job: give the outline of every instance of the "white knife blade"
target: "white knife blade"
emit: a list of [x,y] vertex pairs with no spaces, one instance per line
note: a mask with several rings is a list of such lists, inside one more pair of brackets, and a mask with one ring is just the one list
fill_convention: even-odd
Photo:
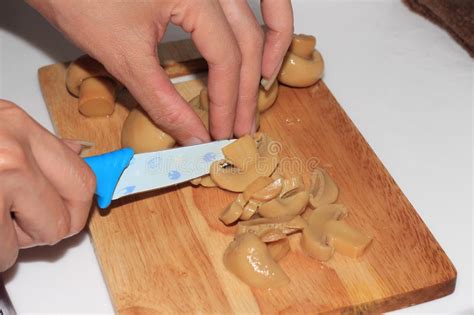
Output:
[[128,167],[124,170],[118,182],[112,197],[113,200],[129,195],[170,186],[185,182],[204,175],[209,174],[209,168],[213,161],[223,159],[222,148],[236,140],[221,140],[198,145],[175,148],[167,150],[147,153],[135,154],[130,162]]

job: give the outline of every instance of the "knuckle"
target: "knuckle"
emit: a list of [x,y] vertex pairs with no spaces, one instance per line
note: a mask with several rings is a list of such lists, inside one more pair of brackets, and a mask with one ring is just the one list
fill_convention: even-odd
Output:
[[157,114],[153,115],[150,116],[155,117],[157,117],[155,121],[156,121],[159,126],[165,126],[169,127],[166,129],[175,129],[175,127],[180,126],[181,126],[185,120],[185,116],[183,111],[174,109],[173,108],[169,108],[169,109],[164,110]]
[[5,139],[0,136],[0,173],[15,172],[19,172],[23,171],[27,168],[28,162],[28,158],[26,154],[23,149],[17,142],[10,138]]

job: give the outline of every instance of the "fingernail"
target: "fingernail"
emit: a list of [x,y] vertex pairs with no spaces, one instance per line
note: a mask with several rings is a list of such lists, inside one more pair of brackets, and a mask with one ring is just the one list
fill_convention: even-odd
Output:
[[254,135],[255,134],[257,129],[256,122],[256,116],[255,116],[252,123],[251,131],[251,135]]
[[270,78],[262,78],[260,83],[265,90],[268,91],[275,81],[279,73],[283,60],[284,59],[282,59],[274,71]]
[[62,138],[63,142],[70,143],[74,145],[79,145],[80,147],[80,151],[77,153],[82,156],[84,154],[88,153],[95,145],[95,143],[89,141],[72,139],[63,139]]
[[201,139],[196,137],[190,137],[192,138],[187,139],[184,144],[185,145],[187,146],[192,145],[196,145],[204,143],[205,142]]

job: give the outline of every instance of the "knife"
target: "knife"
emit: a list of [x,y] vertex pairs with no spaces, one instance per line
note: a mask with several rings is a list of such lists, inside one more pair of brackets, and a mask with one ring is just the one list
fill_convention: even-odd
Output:
[[96,194],[99,207],[103,209],[108,207],[112,201],[125,196],[175,185],[208,174],[211,162],[224,158],[221,149],[236,140],[221,140],[203,144],[146,153],[135,154],[132,148],[126,148],[99,155],[83,158],[96,176]]
[[16,312],[9,297],[2,279],[1,274],[0,275],[0,315],[16,315]]

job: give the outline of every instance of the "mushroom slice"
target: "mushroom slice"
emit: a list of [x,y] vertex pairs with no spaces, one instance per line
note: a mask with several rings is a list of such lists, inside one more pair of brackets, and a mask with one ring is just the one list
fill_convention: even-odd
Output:
[[204,187],[216,187],[217,185],[213,182],[212,178],[208,175],[204,175],[206,176],[201,177],[200,185]]
[[264,201],[268,201],[275,198],[279,195],[281,191],[283,186],[282,181],[283,183],[283,179],[280,177],[274,180],[272,179],[272,183],[259,190],[253,193],[251,197],[253,199],[264,202]]
[[250,219],[258,210],[259,207],[261,203],[254,200],[249,200],[243,209],[243,212],[240,217],[241,220],[246,221]]
[[234,142],[222,148],[222,151],[227,161],[235,167],[240,169],[245,170],[251,167],[255,164],[257,156],[257,146],[254,139],[251,136],[247,135],[240,138]]
[[318,167],[311,176],[310,181],[310,190],[309,188],[310,196],[310,203],[312,207],[316,208],[322,205],[326,204],[330,204],[336,201],[338,197],[339,191],[337,186],[335,183],[325,170]]
[[255,234],[260,237],[266,233],[270,230],[276,229],[287,235],[304,229],[307,224],[307,222],[299,216],[284,216],[286,217],[270,218],[260,218],[248,221],[242,222],[237,223],[237,230],[236,234],[241,234],[249,232]]
[[271,184],[272,184],[273,180],[269,177],[260,176],[248,186],[246,188],[243,193],[244,199],[249,200],[250,200],[255,193],[262,190],[263,189]]
[[369,245],[371,244],[372,238],[367,236],[359,231],[350,226],[342,221],[335,221],[333,220],[326,223],[325,228],[325,232],[328,236],[328,243],[332,245],[338,253],[347,256],[354,258],[361,256]]
[[242,194],[239,194],[239,195],[231,204],[226,207],[222,213],[219,218],[224,224],[229,225],[235,222],[240,218],[242,214],[244,209],[243,208],[245,204],[245,202],[243,199]]
[[295,194],[285,198],[277,198],[264,203],[259,207],[259,214],[263,217],[268,218],[272,218],[284,216],[294,216],[300,214],[306,207],[308,203],[309,197],[309,193],[306,191],[302,191]]
[[303,178],[300,174],[296,176],[291,176],[283,179],[282,187],[282,191],[280,193],[280,197],[283,198],[289,197],[289,196],[300,192],[305,190],[305,187]]
[[279,240],[268,243],[267,242],[267,247],[270,253],[270,254],[275,261],[279,261],[280,260],[287,255],[290,250],[290,244],[288,238],[284,237],[286,238],[279,239]]
[[308,225],[303,230],[301,241],[302,247],[308,255],[322,261],[327,261],[333,256],[335,248],[329,242],[328,236],[326,233],[325,226],[327,222],[340,220],[347,216],[347,210],[342,204],[331,204],[322,206],[312,212],[308,219]]
[[275,288],[288,284],[290,280],[284,271],[272,257],[270,252],[265,244],[255,235],[251,233],[246,233],[237,236],[234,241],[230,243],[224,254],[223,262],[226,268],[249,286],[262,289]]
[[[254,181],[261,176],[269,176],[273,173],[279,162],[279,144],[273,141],[267,136],[261,133],[256,133],[253,145],[250,143],[251,137],[246,136],[223,148],[224,154],[228,160],[223,160],[212,162],[210,169],[210,174],[213,181],[221,188],[231,191],[238,192],[242,192]],[[241,141],[242,146],[232,146]],[[237,165],[243,165],[244,168],[234,167]],[[257,152],[255,155],[255,143]],[[249,155],[245,158],[245,152]],[[229,162],[237,164],[229,165]],[[251,162],[253,159],[254,163]],[[243,149],[245,147],[248,149]]]
[[281,231],[283,230],[277,229],[270,229],[266,231],[260,236],[260,238],[261,240],[266,243],[273,242],[286,238],[286,234]]
[[196,186],[200,185],[201,181],[202,181],[202,177],[198,177],[193,179],[190,181],[191,184]]

